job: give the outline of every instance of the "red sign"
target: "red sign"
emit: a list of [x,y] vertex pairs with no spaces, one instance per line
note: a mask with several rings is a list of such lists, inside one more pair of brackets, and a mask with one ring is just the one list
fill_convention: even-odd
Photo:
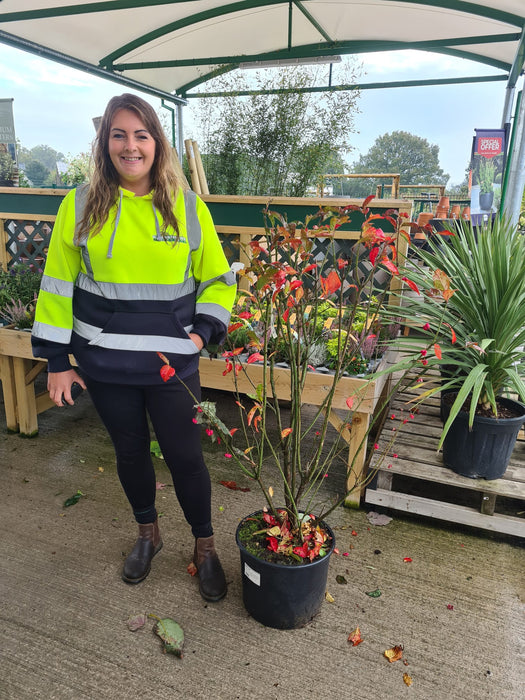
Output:
[[479,136],[477,140],[477,145],[476,154],[490,158],[501,154],[503,149],[503,138],[499,136]]

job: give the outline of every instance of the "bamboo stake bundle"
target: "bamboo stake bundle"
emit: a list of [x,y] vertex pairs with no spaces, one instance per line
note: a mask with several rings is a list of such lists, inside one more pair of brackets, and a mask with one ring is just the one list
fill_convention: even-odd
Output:
[[193,149],[193,141],[190,139],[186,139],[184,142],[185,146],[189,169],[192,183],[192,190],[198,194],[202,194],[199,176],[196,165]]
[[202,194],[209,195],[209,190],[207,181],[201,157],[199,148],[197,142],[193,139],[192,143],[195,162]]

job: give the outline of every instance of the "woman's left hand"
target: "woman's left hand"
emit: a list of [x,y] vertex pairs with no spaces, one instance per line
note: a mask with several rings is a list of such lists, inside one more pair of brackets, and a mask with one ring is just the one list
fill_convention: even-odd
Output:
[[202,339],[198,334],[192,333],[191,332],[188,334],[190,338],[197,347],[199,351],[203,349],[204,344]]

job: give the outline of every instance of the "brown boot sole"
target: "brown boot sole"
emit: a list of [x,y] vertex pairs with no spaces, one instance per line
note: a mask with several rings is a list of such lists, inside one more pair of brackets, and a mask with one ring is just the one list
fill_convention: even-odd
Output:
[[[151,570],[151,561],[150,565],[145,573],[139,578],[131,578],[127,577],[122,573],[121,577],[124,582],[128,584],[134,585],[139,583],[146,579],[149,574]],[[163,545],[162,540],[153,553],[152,558],[161,550]]]

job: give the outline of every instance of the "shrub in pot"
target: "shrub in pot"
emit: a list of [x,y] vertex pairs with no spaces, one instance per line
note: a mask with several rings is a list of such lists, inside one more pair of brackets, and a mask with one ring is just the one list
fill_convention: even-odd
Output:
[[[328,497],[322,486],[332,467],[340,460],[346,467],[348,433],[354,412],[359,410],[360,395],[346,397],[347,414],[335,432],[330,425],[330,414],[339,383],[355,357],[369,366],[366,355],[373,336],[377,346],[388,346],[377,330],[392,324],[390,316],[383,325],[381,315],[389,291],[367,294],[378,271],[399,275],[395,260],[403,219],[392,211],[385,217],[369,214],[367,199],[362,207],[322,210],[303,224],[289,224],[283,216],[267,210],[265,236],[251,242],[251,264],[241,273],[251,286],[242,296],[242,310],[237,309],[230,326],[230,335],[249,326],[250,348],[231,346],[222,353],[225,360],[224,374],[231,373],[235,381],[239,417],[237,426],[226,426],[216,412],[216,405],[205,400],[197,404],[196,421],[205,425],[208,436],[224,445],[226,457],[236,463],[244,475],[258,484],[264,498],[264,508],[247,516],[239,525],[236,537],[241,553],[243,596],[246,609],[254,618],[268,626],[283,628],[301,627],[316,615],[324,598],[329,559],[336,543],[326,519],[349,496],[345,485],[338,497]],[[314,411],[304,411],[302,394],[313,367],[309,361],[327,324],[332,338],[332,372],[323,376],[323,395]],[[354,248],[355,256],[345,259],[336,256],[333,237],[335,230],[347,222],[353,209],[364,215],[361,239]],[[280,402],[277,384],[280,345],[286,346],[288,400]],[[320,258],[313,254],[315,238],[323,238],[334,250]],[[265,369],[258,385],[250,377],[250,367],[259,362]],[[248,397],[240,391],[238,383],[241,375],[253,383]],[[374,475],[366,475],[352,488],[361,489]],[[369,274],[361,272],[363,250],[366,255]],[[362,379],[364,385],[378,376],[373,371]]]
[[[422,294],[411,297],[403,307],[404,316],[412,323],[423,327],[420,339],[411,337],[403,339],[404,349],[420,357],[426,369],[436,367],[443,370],[441,387],[424,390],[422,398],[442,390],[447,395],[442,398],[449,403],[444,409],[445,424],[439,443],[444,449],[444,463],[458,473],[468,477],[499,478],[504,474],[520,427],[525,420],[525,406],[519,402],[525,400],[525,238],[504,217],[485,224],[475,230],[469,221],[457,221],[454,227],[447,228],[449,236],[429,239],[429,251],[420,250],[419,255],[434,272],[414,272],[414,278]],[[423,357],[418,342],[427,345],[432,341],[436,348]],[[443,303],[436,303],[438,289],[446,297]]]

